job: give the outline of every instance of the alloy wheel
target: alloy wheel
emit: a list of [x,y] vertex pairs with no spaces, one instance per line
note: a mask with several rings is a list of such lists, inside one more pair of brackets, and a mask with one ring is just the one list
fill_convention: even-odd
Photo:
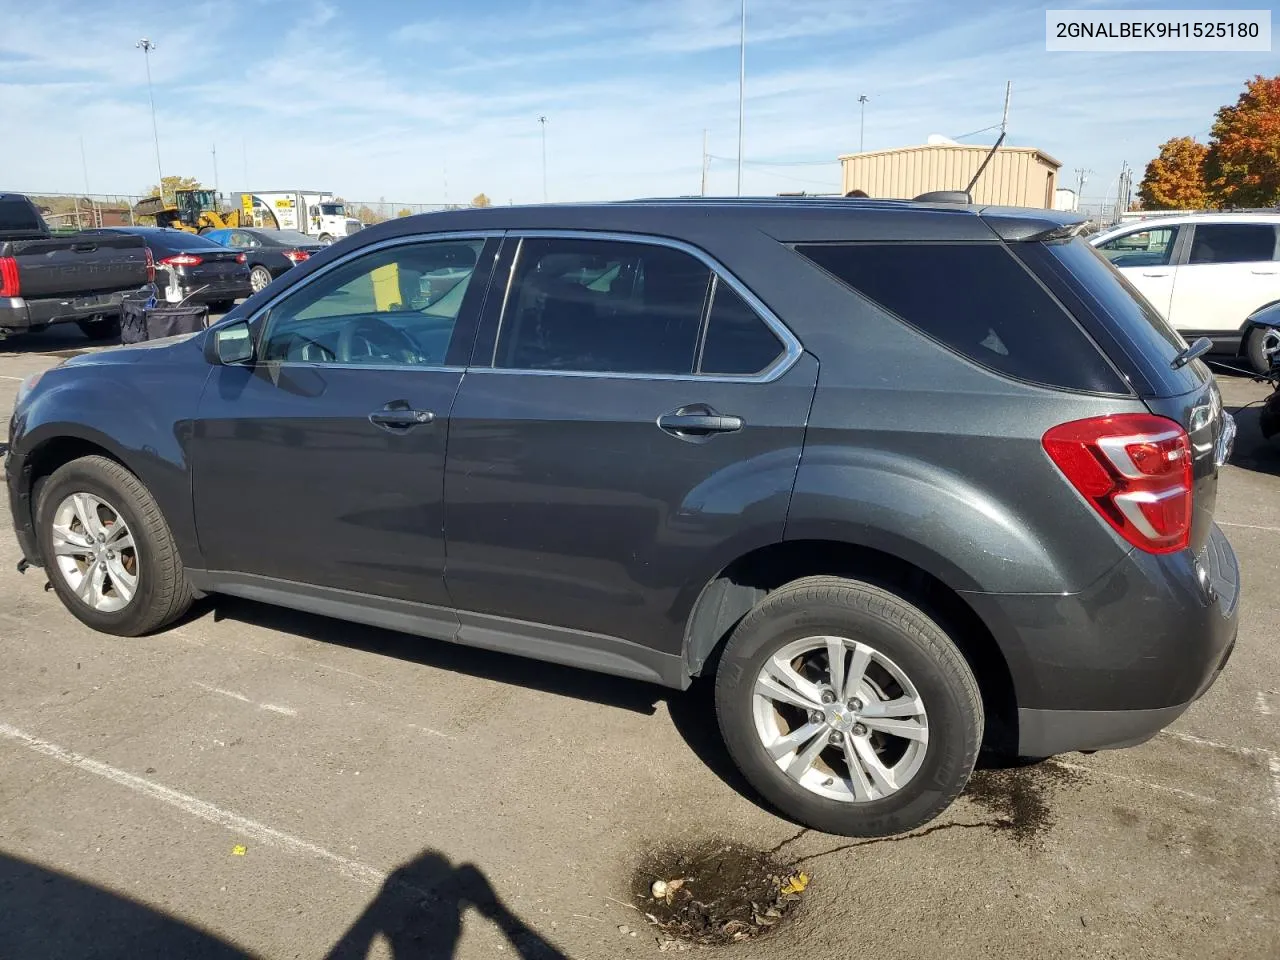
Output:
[[918,773],[926,754],[929,737],[928,717],[923,700],[905,671],[887,655],[862,642],[838,636],[811,636],[788,643],[767,660],[754,683],[752,710],[756,731],[767,754],[785,775],[809,791],[825,798],[848,802],[866,802],[885,798],[903,788]]
[[117,509],[96,495],[80,492],[70,494],[59,505],[54,514],[52,526],[52,545],[56,567],[70,589],[79,600],[97,611],[109,613],[122,611],[137,593],[139,565],[136,545],[131,532]]

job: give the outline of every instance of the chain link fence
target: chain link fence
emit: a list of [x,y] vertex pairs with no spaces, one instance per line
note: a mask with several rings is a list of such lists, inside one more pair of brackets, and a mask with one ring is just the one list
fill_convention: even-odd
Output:
[[428,203],[401,202],[381,200],[369,201],[343,199],[348,217],[354,217],[367,225],[399,217],[471,208],[472,204]]

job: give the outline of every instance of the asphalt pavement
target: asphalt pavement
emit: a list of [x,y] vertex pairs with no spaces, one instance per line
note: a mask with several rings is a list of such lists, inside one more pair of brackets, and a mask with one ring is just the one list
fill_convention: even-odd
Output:
[[[719,950],[734,958],[1166,958],[1273,958],[1280,954],[1280,444],[1261,440],[1254,409],[1243,409],[1237,456],[1223,472],[1217,516],[1240,556],[1245,582],[1241,633],[1234,657],[1217,685],[1168,731],[1131,750],[1068,755],[1035,767],[978,773],[970,793],[934,824],[903,837],[858,841],[803,830],[762,808],[735,774],[718,742],[705,688],[679,694],[641,684],[232,600],[203,601],[181,624],[152,637],[125,640],[94,634],[63,611],[40,571],[17,574],[18,550],[4,513],[0,545],[0,958],[102,956],[491,958],[505,956],[603,958],[658,956],[661,946],[631,894],[632,874],[649,849],[723,839],[768,851],[812,877],[794,917],[759,939]],[[20,379],[90,345],[73,328],[0,343],[0,417],[7,418]],[[1222,378],[1228,407],[1237,410],[1267,392],[1245,378]]]

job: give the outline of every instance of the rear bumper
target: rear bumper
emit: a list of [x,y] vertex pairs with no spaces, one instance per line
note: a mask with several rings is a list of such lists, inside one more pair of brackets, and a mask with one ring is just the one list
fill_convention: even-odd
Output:
[[54,323],[78,321],[104,315],[109,316],[119,315],[126,291],[120,291],[97,298],[44,298],[40,299],[10,298],[0,298],[0,329],[12,332],[44,327]]
[[1215,526],[1202,552],[1156,556],[1136,550],[1089,589],[1070,595],[965,594],[965,599],[990,628],[1009,664],[1018,708],[1018,751],[1024,756],[1048,756],[1066,751],[1127,746],[1149,738],[1173,721],[1216,680],[1232,650],[1238,629],[1240,578],[1236,557],[1225,535]]
[[247,276],[242,279],[219,281],[209,284],[186,282],[181,289],[186,302],[204,304],[250,297],[252,292]]

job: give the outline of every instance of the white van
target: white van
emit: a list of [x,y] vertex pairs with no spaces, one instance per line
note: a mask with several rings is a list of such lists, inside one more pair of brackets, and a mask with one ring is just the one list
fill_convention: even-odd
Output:
[[1280,302],[1280,213],[1227,212],[1171,215],[1120,225],[1088,239],[1127,278],[1188,342],[1205,335],[1214,342],[1215,352],[1247,357],[1256,372],[1265,373],[1269,368],[1260,333],[1244,334],[1250,317],[1267,306]]

